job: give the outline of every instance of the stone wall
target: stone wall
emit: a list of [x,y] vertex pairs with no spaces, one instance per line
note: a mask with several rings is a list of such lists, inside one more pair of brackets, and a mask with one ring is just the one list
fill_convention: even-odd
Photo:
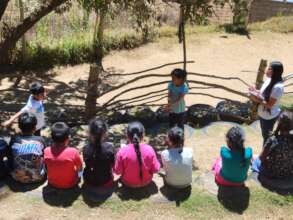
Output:
[[280,2],[268,0],[257,0],[252,4],[251,8],[249,21],[252,22],[263,21],[277,15],[293,15],[293,3],[285,2]]
[[[263,21],[275,16],[280,15],[293,15],[293,3],[285,2],[281,2],[269,0],[255,0],[252,4],[250,10],[250,14],[249,21],[250,23],[254,22]],[[212,24],[213,23],[222,24],[228,23],[232,23],[233,14],[228,4],[226,4],[224,8],[219,7],[219,6],[214,9],[215,13],[210,20]]]

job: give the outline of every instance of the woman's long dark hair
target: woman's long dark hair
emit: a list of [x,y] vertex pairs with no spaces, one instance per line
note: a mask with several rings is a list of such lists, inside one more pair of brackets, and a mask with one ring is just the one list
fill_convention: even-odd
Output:
[[[182,148],[184,144],[184,134],[183,129],[180,128],[176,126],[177,127],[171,128],[168,132],[168,138],[174,146],[175,144],[176,146],[177,147]],[[181,151],[178,153],[182,153],[182,149]]]
[[283,75],[283,64],[281,62],[275,61],[273,62],[271,62],[270,66],[272,69],[272,75],[270,84],[267,87],[264,91],[263,94],[265,101],[268,102],[271,96],[271,93],[275,85],[280,82],[283,82],[282,73]]
[[94,119],[90,122],[89,127],[89,132],[92,137],[94,137],[94,143],[92,143],[90,144],[94,147],[94,151],[98,153],[99,152],[101,151],[102,139],[102,138],[105,134],[107,131],[107,124],[103,121],[99,119]]
[[142,160],[140,148],[140,142],[143,137],[144,133],[145,130],[143,125],[139,122],[133,122],[129,124],[127,130],[127,135],[129,139],[130,139],[134,146],[138,161],[139,165],[139,176],[142,181],[143,179],[142,164]]
[[245,149],[244,145],[245,137],[244,132],[241,128],[236,126],[237,127],[233,127],[227,132],[226,137],[228,143],[231,150],[235,150],[240,151],[240,152],[242,156],[242,165],[245,166]]

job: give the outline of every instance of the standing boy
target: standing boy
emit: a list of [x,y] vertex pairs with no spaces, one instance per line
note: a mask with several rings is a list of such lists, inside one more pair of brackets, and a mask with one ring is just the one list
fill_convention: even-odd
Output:
[[188,86],[186,82],[187,73],[185,70],[179,69],[174,69],[171,73],[172,80],[168,85],[168,100],[167,111],[169,111],[169,124],[170,128],[171,128],[177,125],[179,127],[183,129],[184,129],[185,118],[186,112],[186,106],[184,98],[187,93],[188,93]]

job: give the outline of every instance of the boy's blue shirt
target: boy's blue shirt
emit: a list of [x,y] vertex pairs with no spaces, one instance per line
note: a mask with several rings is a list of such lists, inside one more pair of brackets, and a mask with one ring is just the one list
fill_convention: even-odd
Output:
[[182,95],[184,95],[188,93],[189,91],[187,84],[185,82],[182,86],[178,87],[173,84],[172,81],[168,83],[168,90],[171,94],[171,112],[174,113],[180,113],[185,112],[186,105],[185,102],[184,98],[181,98],[177,104],[172,104]]

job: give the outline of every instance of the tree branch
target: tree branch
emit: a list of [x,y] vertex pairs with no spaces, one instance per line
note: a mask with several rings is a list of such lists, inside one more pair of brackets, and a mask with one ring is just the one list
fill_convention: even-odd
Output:
[[[123,74],[112,74],[108,75],[108,77],[117,76],[127,76],[136,75],[147,72],[154,70],[160,69],[165,67],[168,66],[176,65],[184,63],[185,62],[176,62],[172,63],[169,63],[162,65],[152,68],[136,72]],[[194,63],[194,61],[186,61],[186,63]]]
[[1,0],[0,3],[0,23],[1,21],[3,16],[10,0]]

